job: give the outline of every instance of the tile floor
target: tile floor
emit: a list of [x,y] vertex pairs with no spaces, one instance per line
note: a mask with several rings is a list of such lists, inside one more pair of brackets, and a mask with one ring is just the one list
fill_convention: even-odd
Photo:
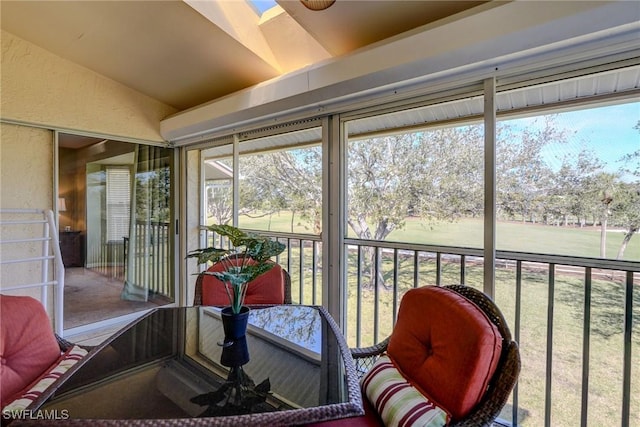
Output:
[[[116,317],[159,306],[171,302],[164,298],[153,297],[147,302],[122,300],[120,296],[123,286],[123,280],[88,269],[82,268],[67,268],[65,272],[64,313],[64,326],[66,330]],[[90,333],[83,334],[73,337],[75,343],[79,340],[92,340],[85,345],[95,345],[95,341],[99,342],[118,330],[128,322],[98,329]]]

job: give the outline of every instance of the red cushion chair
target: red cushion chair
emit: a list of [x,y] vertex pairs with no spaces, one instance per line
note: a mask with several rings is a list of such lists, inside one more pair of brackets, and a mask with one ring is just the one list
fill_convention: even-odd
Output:
[[402,299],[396,323],[387,348],[388,354],[406,378],[450,413],[454,419],[460,419],[467,415],[475,405],[479,403],[497,366],[502,348],[502,338],[497,328],[477,306],[464,297],[446,288],[429,286],[409,290]]
[[[274,304],[291,304],[291,284],[289,274],[279,264],[275,263],[275,265],[269,270],[250,282],[246,292],[244,304],[249,305]],[[224,283],[214,276],[201,273],[196,280],[196,284],[194,300],[194,305],[226,306],[230,304],[229,299],[224,287]],[[218,262],[210,267],[207,272],[216,272],[225,271],[222,263]],[[231,261],[236,264],[242,261],[242,257]]]
[[53,332],[48,316],[40,302],[33,298],[25,296],[16,296],[0,295],[0,380],[1,408],[18,394],[37,379],[51,367],[55,365],[61,357],[61,348]]
[[406,379],[426,396],[451,414],[450,426],[490,425],[504,406],[516,382],[520,369],[520,358],[517,344],[513,341],[505,320],[497,306],[481,291],[462,285],[441,287],[429,286],[408,291],[402,299],[396,324],[390,337],[374,347],[351,349],[358,372],[364,375],[382,354],[388,354]]

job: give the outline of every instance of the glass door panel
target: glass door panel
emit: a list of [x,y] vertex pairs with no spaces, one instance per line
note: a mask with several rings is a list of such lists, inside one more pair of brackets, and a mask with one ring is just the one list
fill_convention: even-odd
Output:
[[59,180],[59,198],[65,199],[65,210],[60,213],[61,242],[70,241],[75,242],[73,256],[62,257],[65,264],[65,329],[78,327],[173,302],[175,297],[172,264],[173,232],[171,207],[172,159],[173,150],[169,149],[94,138],[89,138],[59,134],[60,175]]

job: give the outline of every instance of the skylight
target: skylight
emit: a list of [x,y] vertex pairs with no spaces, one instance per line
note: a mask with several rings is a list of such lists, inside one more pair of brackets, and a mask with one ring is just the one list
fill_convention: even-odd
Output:
[[276,1],[274,0],[247,0],[248,3],[257,11],[258,15],[262,15],[266,10],[268,10],[277,5]]

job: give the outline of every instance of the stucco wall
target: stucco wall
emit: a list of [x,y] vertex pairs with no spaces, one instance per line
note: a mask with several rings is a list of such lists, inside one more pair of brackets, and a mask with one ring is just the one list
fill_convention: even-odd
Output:
[[[53,192],[53,153],[52,148],[53,132],[43,129],[5,124],[0,124],[0,208],[19,208],[23,209],[52,208]],[[0,269],[0,283],[4,287],[37,283],[41,281],[41,262],[30,262],[32,263],[3,264]],[[18,244],[4,244],[0,246],[0,258],[7,260],[42,256],[42,247],[40,243],[20,243]],[[21,238],[33,238],[42,237],[43,225],[1,225],[0,232],[3,241]],[[3,293],[29,295],[39,298],[40,293],[38,289],[32,288],[20,291],[3,291]],[[19,218],[15,215],[7,216],[3,214],[3,220],[20,219],[43,219],[40,215]]]
[[1,61],[0,115],[2,119],[19,121],[58,128],[85,131],[108,135],[152,141],[163,141],[159,131],[159,120],[178,111],[173,108],[87,69],[46,51],[5,31],[1,31],[2,56]]
[[[26,208],[53,209],[54,193],[54,134],[52,129],[89,132],[118,139],[157,142],[162,140],[159,131],[159,121],[177,110],[42,49],[5,31],[0,31],[2,50],[0,68],[0,201],[0,208]],[[0,280],[3,287],[36,283],[41,281],[40,263],[28,265],[22,264],[0,265]],[[0,255],[3,259],[40,256],[42,249],[39,243],[0,246]],[[26,236],[37,237],[43,227],[39,224],[37,230],[8,230],[2,227],[2,240]],[[3,291],[3,293],[30,295],[39,299],[40,291],[33,288],[17,291]],[[46,305],[52,310],[51,292]],[[48,275],[52,280],[51,269]]]
[[53,190],[53,132],[48,130],[2,123],[0,127],[0,207],[7,208],[52,208]]

